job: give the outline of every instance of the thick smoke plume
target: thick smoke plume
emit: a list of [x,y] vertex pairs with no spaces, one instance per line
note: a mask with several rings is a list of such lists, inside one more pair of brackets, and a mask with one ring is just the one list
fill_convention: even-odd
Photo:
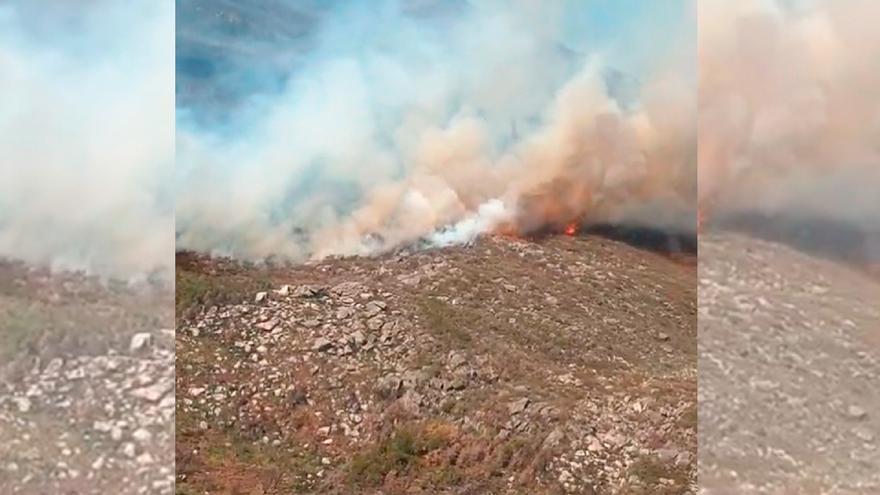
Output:
[[0,214],[0,256],[65,270],[81,270],[107,277],[138,278],[169,270],[173,266],[174,54],[174,11],[171,3],[148,0],[93,0],[78,2],[16,0],[0,3]]
[[[226,50],[245,47],[254,59],[285,59],[282,90],[252,93],[241,106],[229,109],[222,125],[206,123],[195,110],[179,103],[177,222],[178,247],[251,258],[275,256],[297,259],[335,254],[370,254],[422,239],[440,245],[466,242],[485,232],[524,232],[574,222],[605,221],[625,218],[690,226],[694,220],[673,215],[695,205],[696,128],[695,7],[692,2],[663,2],[651,7],[645,2],[489,1],[475,2],[349,2],[314,13],[314,26],[290,42],[289,53],[302,53],[300,57],[261,57],[258,44],[236,45],[234,37],[210,42]],[[223,10],[205,15],[226,16],[237,29],[247,27],[238,12]],[[178,35],[205,38],[180,25]]]
[[826,218],[846,222],[867,230],[880,230],[880,64],[880,32],[875,24],[880,15],[880,3],[870,0],[775,1],[771,0],[701,0],[699,14],[699,189],[701,202],[716,213],[745,210]]

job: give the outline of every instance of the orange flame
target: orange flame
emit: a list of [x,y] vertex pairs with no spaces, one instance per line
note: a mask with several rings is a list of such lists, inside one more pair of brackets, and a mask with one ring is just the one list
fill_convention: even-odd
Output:
[[572,224],[567,225],[564,231],[566,235],[570,236],[574,236],[577,232],[577,224],[574,223],[570,223]]

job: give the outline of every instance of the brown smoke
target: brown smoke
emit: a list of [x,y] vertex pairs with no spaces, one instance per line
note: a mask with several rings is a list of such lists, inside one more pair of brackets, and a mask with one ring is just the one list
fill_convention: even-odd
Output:
[[607,93],[595,65],[589,64],[562,88],[547,111],[547,125],[521,142],[513,152],[492,160],[479,120],[465,119],[446,128],[427,131],[418,147],[415,171],[401,182],[379,185],[371,191],[370,200],[342,224],[329,227],[317,237],[317,245],[330,247],[317,250],[318,256],[335,252],[355,252],[365,234],[382,232],[390,246],[411,241],[461,219],[496,197],[504,203],[506,212],[487,223],[489,229],[523,233],[550,226],[563,229],[572,222],[601,222],[621,216],[627,207],[654,200],[665,201],[668,208],[685,208],[694,202],[689,178],[693,176],[693,103],[687,97],[686,82],[670,78],[658,81],[646,89],[644,109],[626,114]]
[[[233,255],[256,258],[274,255],[292,258],[319,257],[334,254],[370,254],[429,237],[442,244],[468,241],[478,234],[500,231],[522,233],[549,227],[562,231],[570,224],[630,219],[650,224],[670,221],[669,212],[692,210],[696,200],[696,77],[692,42],[669,42],[685,34],[663,31],[664,43],[655,43],[644,28],[635,32],[628,48],[650,53],[651,67],[638,67],[639,93],[625,99],[616,94],[605,76],[620,62],[601,50],[561,53],[562,2],[541,2],[538,16],[531,1],[491,3],[462,20],[428,65],[405,48],[435,41],[404,38],[391,59],[327,59],[305,71],[267,111],[266,123],[253,138],[243,138],[237,147],[178,129],[178,168],[193,172],[178,194],[178,247],[206,251],[226,247]],[[309,186],[290,199],[290,185],[313,173],[313,163],[321,162],[320,177],[353,184],[360,193],[349,205],[332,192]],[[690,228],[695,218],[672,218]],[[289,233],[294,230],[306,233],[294,243]],[[692,31],[695,14],[680,29]]]

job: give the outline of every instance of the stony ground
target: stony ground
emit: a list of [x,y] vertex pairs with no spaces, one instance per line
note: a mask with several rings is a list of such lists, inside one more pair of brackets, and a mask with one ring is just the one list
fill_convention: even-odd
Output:
[[365,258],[334,259],[303,266],[244,266],[183,253],[178,256],[177,409],[177,492],[181,494],[280,494],[295,493],[434,494],[695,493],[696,466],[696,264],[595,236],[552,236],[538,242],[494,236],[469,246]]
[[0,262],[0,494],[171,494],[174,490],[173,414],[174,402],[173,308],[169,288],[130,286],[103,283],[77,275],[51,274],[14,263]]
[[[810,256],[785,245],[727,233],[708,233],[700,237],[699,294],[699,442],[700,486],[704,494],[880,494],[880,286],[880,272],[871,273],[862,263],[857,268]],[[846,247],[839,236],[825,245]]]

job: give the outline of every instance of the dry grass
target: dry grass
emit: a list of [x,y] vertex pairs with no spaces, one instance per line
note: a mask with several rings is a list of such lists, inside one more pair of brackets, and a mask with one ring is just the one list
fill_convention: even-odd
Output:
[[268,277],[243,277],[227,273],[207,273],[184,268],[176,270],[175,307],[178,319],[185,317],[197,308],[239,302],[247,298],[252,297],[255,292],[270,290],[274,286]]
[[[425,456],[438,449],[448,446],[451,441],[451,431],[447,428],[437,424],[427,425],[408,425],[399,428],[386,438],[362,452],[355,455],[348,467],[350,482],[356,486],[376,486],[381,484],[389,474],[394,473],[403,475],[420,463]],[[450,476],[441,476],[441,479],[446,479]]]

